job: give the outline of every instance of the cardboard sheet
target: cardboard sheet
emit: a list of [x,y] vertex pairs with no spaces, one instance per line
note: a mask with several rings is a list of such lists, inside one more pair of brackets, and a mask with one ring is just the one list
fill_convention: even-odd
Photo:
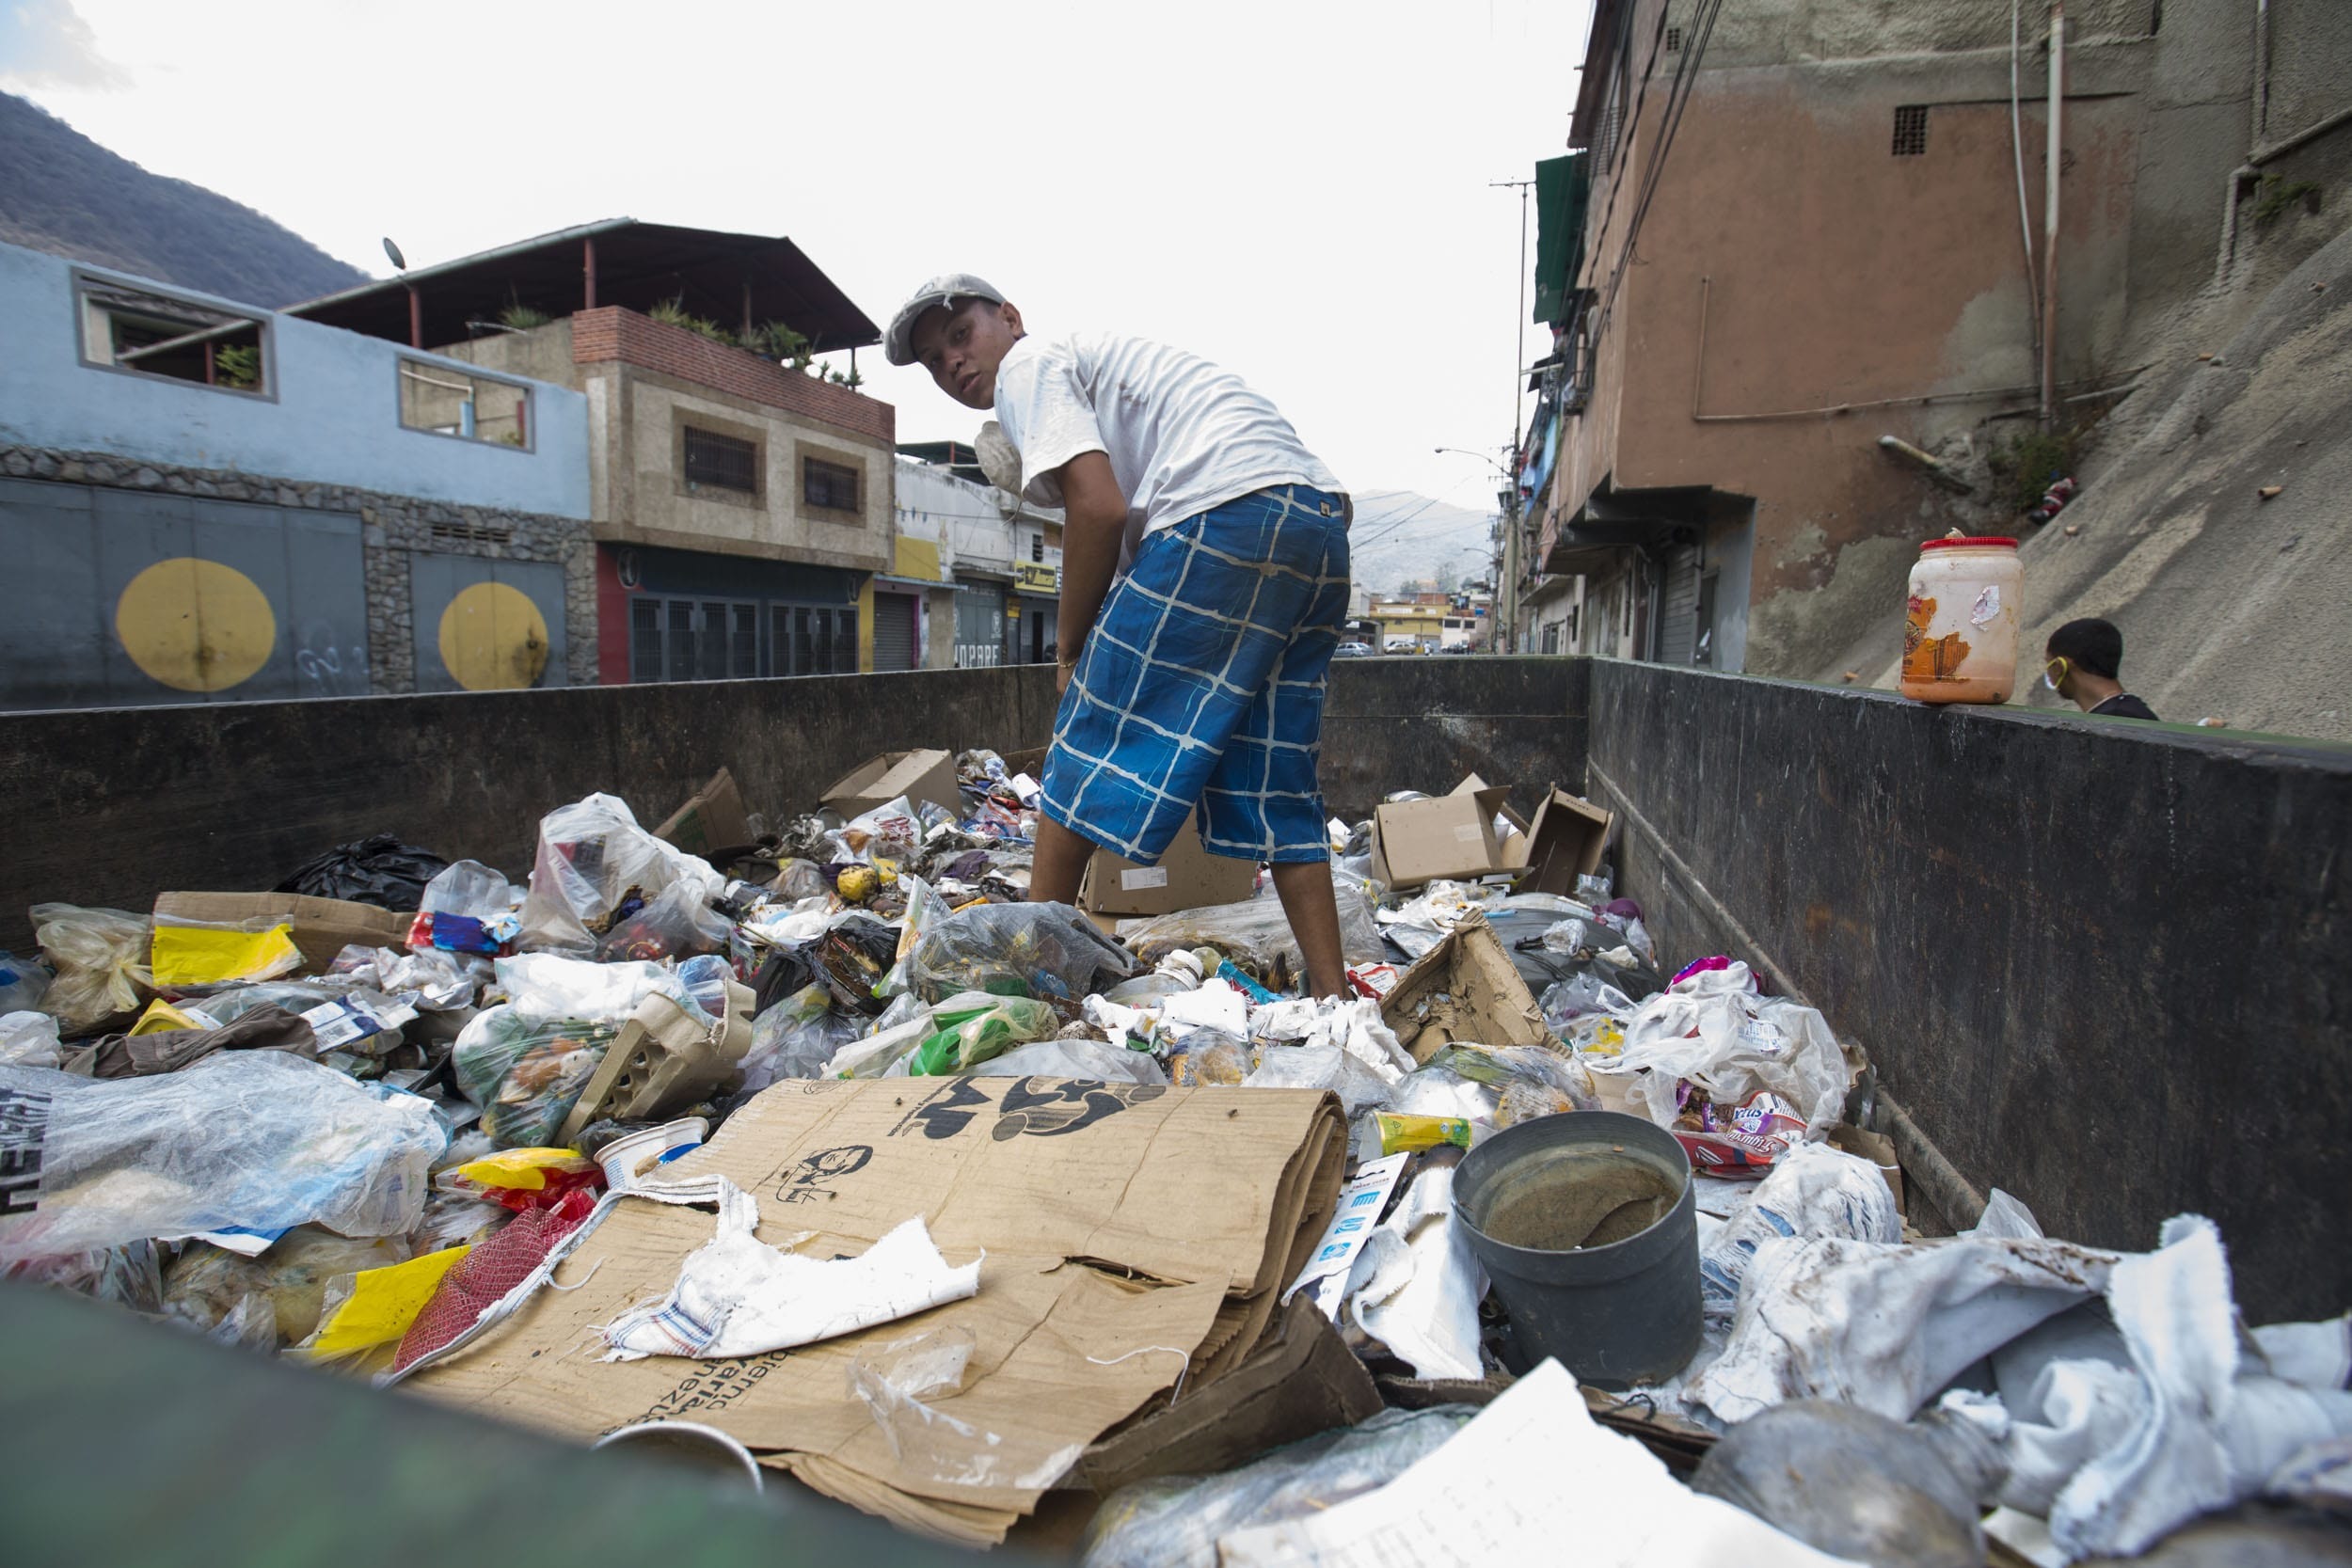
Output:
[[920,750],[882,753],[866,761],[833,784],[821,796],[821,804],[850,819],[902,797],[917,809],[928,800],[961,817],[962,807],[954,758],[946,751]]
[[754,842],[746,809],[731,771],[723,766],[711,780],[653,831],[656,836],[691,854],[707,857],[716,850],[741,847]]
[[[1249,1095],[1056,1080],[959,1078],[780,1083],[737,1114],[709,1144],[670,1166],[677,1180],[718,1172],[760,1199],[759,1239],[774,1246],[815,1230],[795,1251],[816,1258],[858,1255],[900,1222],[919,1214],[951,1265],[986,1254],[976,1297],[835,1340],[730,1362],[599,1362],[592,1327],[668,1291],[685,1256],[712,1239],[717,1221],[704,1211],[625,1197],[560,1267],[556,1281],[578,1290],[542,1292],[483,1340],[409,1380],[419,1394],[580,1438],[650,1418],[680,1416],[718,1426],[818,1489],[906,1527],[973,1544],[996,1541],[1093,1439],[1184,1380],[1186,1399],[1256,1349],[1285,1284],[1328,1222],[1344,1161],[1347,1132],[1333,1097],[1271,1089]],[[946,1480],[935,1465],[902,1461],[848,1380],[850,1363],[866,1349],[948,1325],[969,1331],[976,1348],[961,1390],[924,1402],[998,1440]]]

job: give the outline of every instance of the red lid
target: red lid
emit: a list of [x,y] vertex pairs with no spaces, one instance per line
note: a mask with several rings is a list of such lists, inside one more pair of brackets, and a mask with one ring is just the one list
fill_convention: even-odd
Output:
[[1964,536],[1961,537],[1943,537],[1924,542],[1921,546],[1922,551],[1943,548],[1979,547],[1996,547],[2016,548],[2017,541],[2014,537],[1993,536]]

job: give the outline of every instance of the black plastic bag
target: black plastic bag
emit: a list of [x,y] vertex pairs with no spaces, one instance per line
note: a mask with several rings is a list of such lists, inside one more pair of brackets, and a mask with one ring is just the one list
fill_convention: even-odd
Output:
[[368,904],[396,911],[418,911],[424,887],[450,863],[427,850],[401,844],[393,834],[379,834],[341,846],[304,863],[278,884],[274,891]]

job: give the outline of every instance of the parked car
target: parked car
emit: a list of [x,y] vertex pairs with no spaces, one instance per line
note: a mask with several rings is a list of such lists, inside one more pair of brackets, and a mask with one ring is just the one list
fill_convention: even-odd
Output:
[[1373,657],[1376,651],[1369,644],[1359,641],[1346,641],[1338,644],[1334,652],[1334,657]]

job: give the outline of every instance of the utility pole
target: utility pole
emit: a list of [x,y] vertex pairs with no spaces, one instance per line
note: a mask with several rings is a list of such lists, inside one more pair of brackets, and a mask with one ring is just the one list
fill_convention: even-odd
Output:
[[1521,462],[1523,404],[1525,367],[1524,338],[1527,322],[1526,293],[1529,273],[1527,251],[1529,219],[1528,192],[1534,180],[1489,182],[1489,188],[1517,188],[1521,198],[1521,226],[1513,388],[1513,439],[1510,461],[1511,472],[1506,476],[1502,580],[1498,586],[1498,623],[1506,652],[1518,652],[1522,509],[1518,490],[1518,468]]

